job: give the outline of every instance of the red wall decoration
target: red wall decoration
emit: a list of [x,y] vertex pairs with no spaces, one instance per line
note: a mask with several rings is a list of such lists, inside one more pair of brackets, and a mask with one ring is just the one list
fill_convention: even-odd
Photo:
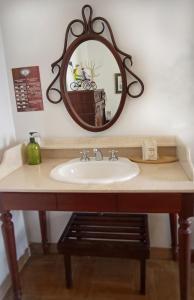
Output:
[[16,103],[18,113],[19,112],[36,111],[40,111],[44,109],[43,106],[43,102],[41,86],[39,68],[38,66],[30,66],[32,67],[14,68],[12,70],[13,80],[14,84]]

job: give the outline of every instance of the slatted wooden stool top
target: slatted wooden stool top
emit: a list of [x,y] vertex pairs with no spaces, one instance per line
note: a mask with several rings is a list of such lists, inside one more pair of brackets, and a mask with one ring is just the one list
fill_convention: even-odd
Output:
[[59,252],[63,253],[65,252],[70,254],[79,256],[84,255],[96,256],[121,257],[139,258],[141,255],[148,259],[149,255],[149,239],[147,215],[141,214],[122,214],[100,213],[73,213],[59,241],[58,246]]

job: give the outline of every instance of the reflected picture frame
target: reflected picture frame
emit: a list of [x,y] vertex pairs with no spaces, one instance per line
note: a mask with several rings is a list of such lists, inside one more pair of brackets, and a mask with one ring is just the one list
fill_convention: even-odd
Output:
[[115,73],[115,94],[121,94],[122,92],[122,77],[120,73]]

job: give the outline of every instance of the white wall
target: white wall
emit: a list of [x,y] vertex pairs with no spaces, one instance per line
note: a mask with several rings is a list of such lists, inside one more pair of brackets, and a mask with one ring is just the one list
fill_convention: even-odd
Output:
[[0,161],[2,156],[3,152],[4,149],[15,142],[15,131],[14,127],[12,114],[11,110],[11,106],[9,92],[7,73],[4,55],[3,46],[2,36],[1,31],[1,26],[0,29],[0,68],[1,72],[0,85]]
[[[136,100],[127,98],[124,110],[116,124],[106,131],[95,135],[158,134],[179,134],[194,149],[193,138],[194,86],[193,82],[194,74],[194,56],[193,47],[194,43],[193,26],[194,2],[190,0],[149,0],[145,1],[137,0],[107,0],[105,6],[105,1],[97,0],[86,1],[93,6],[95,16],[100,14],[109,20],[119,47],[133,56],[134,65],[133,70],[138,74],[145,84],[145,91],[142,97]],[[47,87],[53,78],[49,65],[62,54],[65,29],[70,20],[80,17],[81,7],[85,4],[85,0],[41,0],[37,1],[31,0],[6,0],[1,5],[1,16],[6,53],[9,80],[17,139],[24,139],[29,131],[34,130],[39,131],[43,137],[82,136],[89,136],[94,135],[77,126],[68,114],[63,104],[53,105],[46,100],[45,92]],[[39,65],[40,69],[44,99],[44,112],[17,113],[15,103],[12,79],[10,68],[15,67],[29,66],[32,65]],[[169,230],[167,216],[153,216],[151,220],[152,245],[169,246]],[[53,234],[56,240],[60,230],[53,227],[53,222],[58,214],[51,214],[51,225]],[[34,241],[39,239],[35,229],[30,225],[31,237]]]
[[[1,72],[0,79],[0,161],[4,150],[15,142],[15,132],[12,115],[8,83],[7,73],[4,54],[3,43],[2,39],[1,26],[0,27],[0,68]],[[15,225],[15,230],[17,249],[18,259],[23,253],[27,246],[27,241],[24,227],[24,223],[23,216],[21,212],[14,212],[13,217]],[[8,268],[5,247],[4,249],[4,245],[2,233],[0,228],[0,299],[3,293],[1,289],[1,285],[6,277],[8,273]]]

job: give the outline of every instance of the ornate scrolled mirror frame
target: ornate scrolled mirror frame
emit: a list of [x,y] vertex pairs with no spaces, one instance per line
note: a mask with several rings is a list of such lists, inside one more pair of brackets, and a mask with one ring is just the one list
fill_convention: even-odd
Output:
[[[82,7],[82,19],[76,19],[71,21],[68,25],[65,36],[64,49],[60,58],[51,65],[53,74],[57,69],[57,73],[54,79],[49,86],[46,93],[49,101],[54,104],[60,103],[63,100],[66,107],[69,113],[76,123],[85,129],[93,132],[102,131],[112,126],[116,121],[122,112],[125,102],[127,94],[132,98],[138,98],[144,93],[144,85],[140,78],[135,73],[131,71],[132,64],[132,56],[120,50],[117,45],[109,22],[104,17],[92,17],[93,13],[92,7],[89,4]],[[67,69],[71,57],[76,48],[85,41],[89,41],[92,40],[98,41],[106,46],[110,50],[116,61],[120,70],[122,85],[121,99],[117,111],[111,120],[101,126],[96,127],[84,122],[73,108],[69,97],[66,82]],[[110,41],[101,35],[107,30],[110,36]],[[82,30],[80,33],[75,33],[75,28],[73,27],[79,25]],[[138,92],[133,94],[132,90],[135,85],[138,85]],[[51,92],[57,93],[57,99],[51,97]],[[59,79],[60,81],[60,89],[54,86]],[[101,27],[99,31],[95,29],[95,25],[99,25],[99,22]],[[69,39],[73,37],[75,39],[69,44]],[[130,75],[130,81],[129,83],[126,74]]]

